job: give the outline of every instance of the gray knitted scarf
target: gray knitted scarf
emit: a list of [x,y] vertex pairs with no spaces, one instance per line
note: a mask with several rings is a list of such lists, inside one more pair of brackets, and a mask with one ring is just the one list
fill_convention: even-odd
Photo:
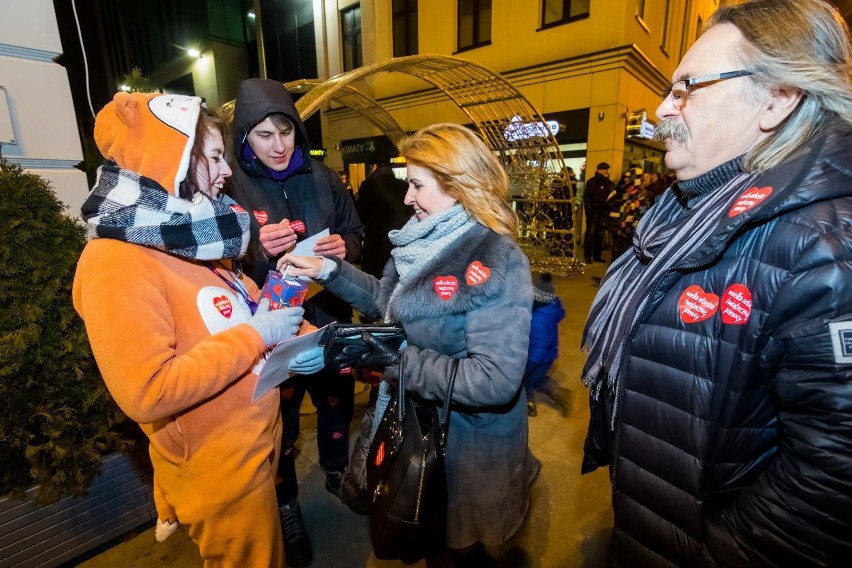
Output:
[[401,283],[405,284],[411,281],[422,267],[432,259],[438,257],[440,253],[476,224],[461,205],[458,204],[448,209],[419,221],[414,215],[401,229],[389,231],[389,239],[395,247],[391,252]]
[[[583,383],[591,389],[594,400],[599,400],[604,384],[610,396],[614,395],[622,368],[625,343],[639,320],[654,287],[662,276],[698,249],[714,230],[740,193],[739,189],[748,187],[757,175],[734,172],[725,178],[725,182],[699,200],[692,200],[685,206],[683,193],[668,189],[659,200],[641,219],[633,238],[633,249],[613,261],[600,285],[600,290],[594,300],[584,331],[582,345],[589,353],[582,375]],[[739,163],[733,161],[722,165],[727,168],[738,167]]]
[[413,215],[401,229],[389,231],[389,240],[395,247],[391,252],[400,279],[389,299],[385,314],[386,320],[392,304],[401,286],[410,282],[418,275],[421,269],[464,234],[476,225],[476,221],[472,220],[462,205],[458,204],[446,210],[427,217],[421,222]]
[[248,213],[231,198],[224,195],[216,201],[201,193],[195,195],[191,201],[173,196],[151,179],[113,165],[99,167],[97,181],[82,207],[82,217],[86,221],[89,238],[109,238],[157,249],[172,255],[198,260],[238,259],[245,254],[250,238]]

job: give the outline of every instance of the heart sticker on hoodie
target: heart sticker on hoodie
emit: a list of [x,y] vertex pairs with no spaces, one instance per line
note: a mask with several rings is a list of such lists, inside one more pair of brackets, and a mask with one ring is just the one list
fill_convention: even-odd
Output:
[[768,186],[762,188],[752,187],[745,191],[734,203],[731,207],[728,213],[728,217],[731,218],[743,213],[753,208],[767,198],[773,191],[772,187]]
[[681,318],[684,323],[695,323],[703,321],[713,316],[717,311],[719,304],[719,299],[718,295],[706,292],[699,285],[691,285],[680,296],[678,307]]
[[458,288],[458,282],[457,278],[451,275],[442,276],[440,275],[435,277],[433,284],[433,288],[440,298],[445,301],[449,300],[456,292]]
[[299,220],[294,220],[289,223],[290,227],[296,232],[301,233],[305,233],[306,227],[303,221]]
[[253,213],[258,223],[263,226],[267,223],[268,219],[268,212],[260,210],[253,210]]

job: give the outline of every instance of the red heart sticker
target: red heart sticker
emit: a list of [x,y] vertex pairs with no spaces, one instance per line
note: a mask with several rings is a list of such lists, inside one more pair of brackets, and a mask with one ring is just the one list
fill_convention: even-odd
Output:
[[469,265],[466,272],[466,280],[467,284],[472,286],[481,284],[488,280],[491,274],[491,270],[483,265],[477,260]]
[[290,227],[296,232],[301,233],[305,233],[306,227],[303,221],[299,220],[294,220],[289,223]]
[[433,287],[435,291],[442,300],[447,301],[455,294],[458,288],[458,282],[457,278],[451,275],[445,276],[436,276],[433,282]]
[[266,224],[268,220],[268,212],[260,210],[253,210],[253,213],[258,223],[262,226]]
[[749,319],[752,307],[752,296],[750,291],[745,285],[737,283],[730,286],[726,289],[722,296],[721,306],[723,323],[735,325],[744,325]]
[[237,204],[233,204],[235,205],[231,205],[231,207],[235,212],[240,213],[244,213],[246,212],[244,208]]
[[375,459],[375,465],[380,466],[384,459],[385,449],[385,443],[386,442],[382,441],[377,451]]
[[221,296],[213,298],[214,305],[219,312],[226,318],[230,318],[232,313],[233,309],[231,302],[227,296]]
[[755,207],[769,196],[773,191],[772,187],[767,186],[762,188],[752,187],[745,191],[733,204],[728,213],[728,217],[731,218],[743,213]]
[[684,323],[695,323],[706,320],[714,315],[718,309],[719,301],[719,297],[714,294],[706,292],[698,285],[691,285],[681,295],[679,301],[679,312]]

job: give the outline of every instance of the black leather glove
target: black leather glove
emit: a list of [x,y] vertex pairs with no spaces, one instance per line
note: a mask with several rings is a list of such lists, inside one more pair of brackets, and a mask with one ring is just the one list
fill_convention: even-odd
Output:
[[361,336],[365,346],[348,346],[344,348],[339,356],[335,358],[335,363],[352,366],[356,368],[368,368],[377,371],[383,371],[387,366],[398,365],[401,357],[401,351],[393,349],[367,331],[362,331]]

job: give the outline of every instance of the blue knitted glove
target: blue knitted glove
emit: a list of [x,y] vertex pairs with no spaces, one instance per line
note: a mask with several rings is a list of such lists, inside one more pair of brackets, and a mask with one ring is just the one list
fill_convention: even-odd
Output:
[[289,362],[289,371],[295,373],[304,375],[318,373],[324,366],[324,351],[322,347],[314,347],[304,352],[300,353]]
[[296,335],[303,320],[304,309],[301,307],[285,308],[274,310],[269,309],[270,304],[269,299],[264,298],[259,302],[257,310],[253,317],[249,320],[248,324],[258,331],[267,347],[272,347],[283,341]]

